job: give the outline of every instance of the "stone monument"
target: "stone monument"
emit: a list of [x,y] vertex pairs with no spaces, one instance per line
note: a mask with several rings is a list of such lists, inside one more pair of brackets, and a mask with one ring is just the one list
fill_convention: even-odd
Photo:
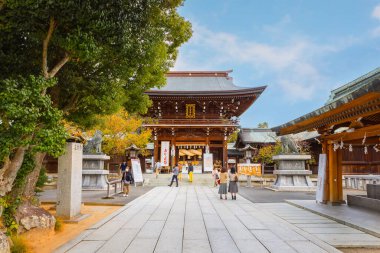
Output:
[[109,171],[104,169],[104,161],[108,160],[111,158],[101,151],[102,135],[101,131],[97,130],[94,136],[89,140],[87,142],[83,149],[83,159],[82,182],[82,190],[107,190],[107,178]]
[[306,161],[311,159],[311,155],[300,154],[300,150],[295,141],[288,137],[281,137],[282,149],[282,153],[273,157],[273,160],[278,162],[278,167],[272,173],[277,176],[275,183],[271,187],[271,189],[282,191],[314,191],[317,189],[313,184],[310,179],[311,171],[305,169]]
[[81,179],[82,171],[82,144],[74,142],[67,142],[65,154],[58,158],[58,171],[57,194],[57,215],[66,219],[70,220],[80,215],[81,207],[81,195],[82,177]]

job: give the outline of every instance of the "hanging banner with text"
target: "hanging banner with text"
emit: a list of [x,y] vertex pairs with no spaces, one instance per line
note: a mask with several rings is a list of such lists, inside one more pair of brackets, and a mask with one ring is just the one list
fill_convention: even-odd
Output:
[[320,154],[319,156],[318,173],[318,177],[316,193],[316,201],[320,203],[322,203],[325,201],[324,192],[325,187],[326,183],[326,157],[327,159],[326,154]]
[[161,166],[169,166],[170,156],[169,152],[170,150],[170,142],[168,141],[161,141]]
[[261,164],[252,164],[244,163],[240,163],[237,165],[238,173],[240,174],[250,176],[262,176]]
[[204,160],[204,169],[205,173],[207,171],[211,172],[213,169],[213,154],[211,153],[205,153],[203,154]]
[[131,159],[131,164],[132,168],[133,176],[135,183],[141,183],[143,182],[143,178],[142,173],[140,161],[139,159]]

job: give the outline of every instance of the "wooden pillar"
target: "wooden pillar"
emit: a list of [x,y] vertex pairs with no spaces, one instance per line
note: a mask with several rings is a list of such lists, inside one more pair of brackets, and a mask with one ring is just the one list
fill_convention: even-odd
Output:
[[159,144],[157,139],[155,139],[154,142],[154,160],[155,164],[157,162],[159,158],[158,154]]
[[339,151],[334,151],[333,149],[333,145],[331,142],[328,147],[329,153],[328,157],[329,165],[329,174],[328,172],[329,178],[328,180],[329,184],[329,201],[333,204],[340,203],[340,202],[338,194],[338,186],[337,157],[337,152]]
[[[171,166],[174,167],[177,162],[176,161],[177,157],[176,159],[177,154],[175,154],[174,153],[174,157],[171,153]],[[175,137],[172,137],[171,142],[170,150],[172,151],[172,147],[174,144],[174,152],[176,153],[176,149],[175,147],[176,141]]]
[[[211,153],[210,149],[210,143],[209,136],[206,137],[205,151],[206,153],[206,146],[208,146],[209,148],[209,152]],[[202,173],[204,173],[204,164],[202,161]],[[216,157],[213,157],[213,161],[215,158]],[[214,165],[214,162],[213,163]]]
[[227,140],[223,140],[223,167],[227,168],[228,156],[227,144]]

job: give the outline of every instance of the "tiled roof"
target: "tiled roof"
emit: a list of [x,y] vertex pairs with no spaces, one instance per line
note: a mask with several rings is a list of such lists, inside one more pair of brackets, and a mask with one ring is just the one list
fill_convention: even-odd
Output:
[[252,128],[242,128],[239,134],[240,141],[245,144],[248,143],[275,143],[277,139],[276,133],[271,130],[272,129]]
[[232,78],[228,77],[221,77],[217,76],[211,77],[190,77],[192,76],[185,77],[179,76],[181,77],[171,77],[167,77],[167,82],[166,86],[162,87],[161,89],[155,88],[150,90],[173,91],[195,91],[193,90],[202,91],[219,91],[223,90],[225,91],[246,89],[250,87],[239,87],[233,84]]

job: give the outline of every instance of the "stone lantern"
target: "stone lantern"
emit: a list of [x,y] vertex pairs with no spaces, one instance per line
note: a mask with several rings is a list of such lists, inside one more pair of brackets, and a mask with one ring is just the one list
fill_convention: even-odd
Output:
[[126,149],[126,154],[127,158],[132,159],[137,158],[138,152],[140,151],[140,147],[139,149],[135,144],[133,144],[127,148]]
[[[246,163],[248,164],[252,163],[251,162],[252,155],[257,149],[253,147],[248,144],[245,144],[247,145],[243,148],[238,150],[240,151],[244,151],[244,159],[246,159]],[[247,187],[251,187],[251,176],[249,175],[247,175]]]
[[244,151],[244,159],[246,159],[246,163],[251,163],[251,160],[253,155],[256,151],[257,149],[253,147],[248,144],[243,148],[238,150],[240,151]]

